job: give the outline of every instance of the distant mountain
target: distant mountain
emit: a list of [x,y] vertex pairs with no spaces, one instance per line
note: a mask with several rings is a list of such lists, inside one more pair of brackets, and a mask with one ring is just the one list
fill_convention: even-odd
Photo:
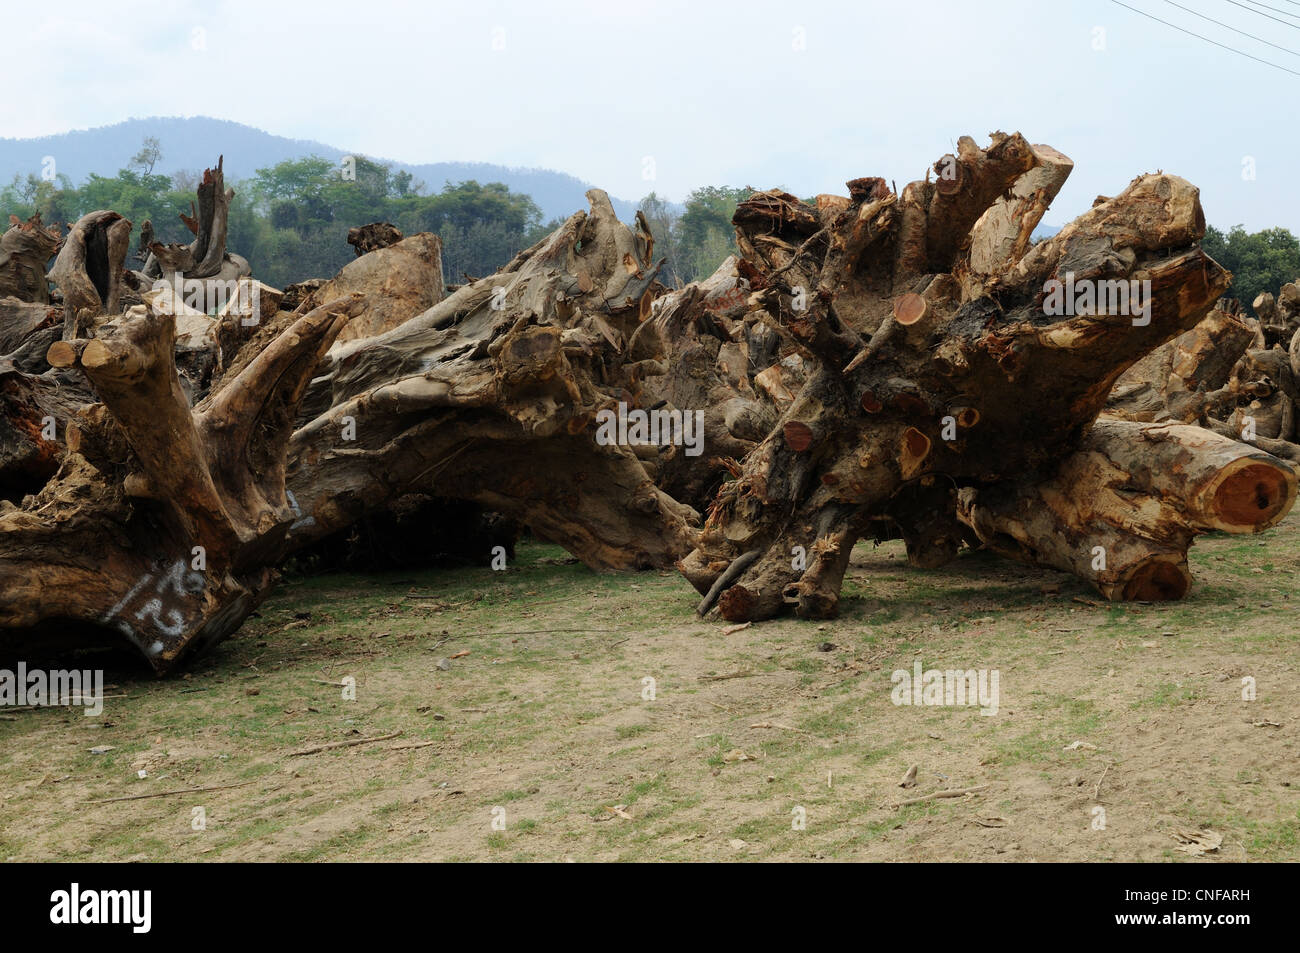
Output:
[[1052,237],[1060,231],[1061,227],[1040,223],[1031,236],[1031,241],[1036,242]]
[[[528,194],[541,209],[545,221],[587,209],[585,191],[592,186],[568,174],[542,169],[523,169],[476,162],[442,162],[416,165],[392,161],[307,140],[294,140],[231,121],[198,117],[133,119],[114,125],[31,139],[0,139],[0,183],[9,183],[15,175],[40,174],[46,156],[54,157],[57,171],[79,185],[92,173],[111,177],[139,151],[144,137],[156,137],[164,155],[155,172],[202,171],[223,154],[227,181],[253,176],[257,170],[287,160],[315,155],[337,161],[348,154],[362,154],[409,172],[432,192],[440,191],[446,181],[504,182],[512,191]],[[635,215],[635,202],[611,198],[616,212],[627,221]]]

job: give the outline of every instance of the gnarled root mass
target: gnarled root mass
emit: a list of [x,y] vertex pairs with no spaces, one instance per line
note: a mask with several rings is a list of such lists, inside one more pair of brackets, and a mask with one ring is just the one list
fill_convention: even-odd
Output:
[[[1207,528],[1250,533],[1281,518],[1294,500],[1295,477],[1284,463],[1261,451],[1190,427],[1172,427],[1116,440],[1125,425],[1096,423],[1118,378],[1137,360],[1200,322],[1226,287],[1229,276],[1197,245],[1205,228],[1196,188],[1174,175],[1143,175],[1037,246],[1026,241],[1069,169],[1069,159],[1015,135],[995,134],[988,150],[962,139],[957,153],[934,163],[935,179],[915,182],[896,195],[880,178],[850,181],[848,197],[819,196],[815,208],[781,192],[761,192],[742,204],[735,217],[742,259],[731,267],[749,293],[724,331],[743,353],[774,357],[748,374],[751,390],[767,392],[780,416],[713,498],[700,544],[678,567],[727,620],[764,619],[789,609],[806,618],[834,615],[850,548],[859,537],[903,537],[913,565],[940,566],[966,544],[982,545],[1080,574],[1110,598],[1177,598],[1187,589],[1185,551],[1193,535]],[[658,306],[661,335],[669,351],[685,332],[719,321],[698,289],[689,287]],[[776,356],[763,341],[773,331],[783,343]]]

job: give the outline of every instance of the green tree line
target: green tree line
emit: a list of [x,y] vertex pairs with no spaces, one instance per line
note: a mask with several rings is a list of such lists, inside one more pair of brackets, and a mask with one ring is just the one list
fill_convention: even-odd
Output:
[[[345,237],[352,226],[388,220],[408,234],[430,230],[444,239],[444,274],[449,283],[489,274],[545,233],[538,208],[529,196],[516,194],[500,183],[450,182],[439,193],[429,194],[407,174],[358,156],[348,175],[328,160],[315,157],[283,162],[233,186],[236,192],[229,211],[228,249],[249,259],[257,278],[279,287],[307,278],[330,276],[355,256]],[[178,216],[190,212],[198,176],[184,173],[172,176],[154,174],[139,157],[112,177],[93,175],[78,187],[62,176],[50,182],[31,174],[0,189],[0,212],[25,218],[38,211],[46,223],[72,222],[87,212],[106,208],[120,212],[138,226],[151,219],[158,241],[187,243],[191,238]]]
[[1260,293],[1267,291],[1276,295],[1282,284],[1300,279],[1300,240],[1288,229],[1277,227],[1249,234],[1240,224],[1224,232],[1212,226],[1208,227],[1202,243],[1203,250],[1234,275],[1227,295],[1237,299],[1248,308]]
[[[449,284],[489,275],[560,224],[544,221],[534,200],[499,183],[448,182],[436,193],[407,173],[359,156],[345,169],[325,158],[309,157],[280,163],[234,185],[236,193],[230,209],[228,248],[250,260],[255,276],[278,288],[310,277],[329,277],[355,256],[345,237],[350,227],[376,221],[390,221],[407,234],[428,230],[442,237],[444,275]],[[148,138],[127,166],[113,176],[92,175],[78,187],[62,175],[50,181],[32,174],[0,188],[0,214],[26,218],[38,211],[47,223],[72,222],[87,212],[106,208],[118,211],[139,226],[148,218],[162,242],[188,242],[191,238],[178,217],[191,209],[198,173],[162,175],[153,171],[163,154],[159,142]],[[731,216],[752,189],[709,186],[693,190],[679,207],[650,192],[640,203],[656,241],[656,257],[667,257],[662,280],[671,287],[706,278],[736,249]],[[1262,290],[1276,293],[1281,284],[1300,278],[1300,239],[1283,227],[1249,233],[1239,225],[1225,231],[1210,226],[1203,241],[1204,250],[1234,274],[1229,294],[1248,306]]]
[[[345,237],[352,226],[388,220],[407,234],[429,230],[442,238],[444,275],[449,284],[490,274],[559,225],[560,220],[545,222],[534,200],[499,183],[449,182],[433,193],[409,174],[360,156],[344,167],[321,157],[310,157],[282,162],[235,184],[228,225],[228,249],[248,259],[257,278],[279,287],[311,277],[329,277],[355,256]],[[49,180],[33,174],[0,187],[0,213],[26,218],[38,211],[46,223],[68,223],[96,209],[114,209],[139,226],[151,219],[159,242],[189,242],[191,238],[178,216],[190,212],[199,173],[156,174],[153,170],[163,154],[159,143],[149,138],[128,165],[112,176],[92,175],[78,186],[62,175]],[[664,281],[673,285],[708,276],[735,249],[731,215],[750,190],[708,187],[694,191],[680,210],[652,194],[641,203],[657,241],[657,254],[669,256]]]

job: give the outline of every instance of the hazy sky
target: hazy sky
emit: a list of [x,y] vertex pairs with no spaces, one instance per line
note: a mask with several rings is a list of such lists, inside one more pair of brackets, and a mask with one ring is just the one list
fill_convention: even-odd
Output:
[[[561,169],[631,200],[653,189],[675,200],[702,184],[782,186],[801,195],[844,191],[844,180],[869,174],[910,182],[966,133],[983,143],[991,130],[1021,131],[1030,141],[1052,144],[1075,160],[1077,169],[1045,221],[1060,225],[1142,172],[1164,169],[1197,183],[1211,224],[1300,229],[1300,193],[1296,188],[1300,133],[1293,119],[1300,78],[1215,47],[1105,0],[939,0],[828,2],[673,0],[389,2],[385,0],[144,3],[62,0],[56,4],[29,3],[6,10],[4,48],[27,87],[0,97],[0,137],[29,137],[156,115],[209,115],[373,155],[413,162],[464,160]],[[1275,21],[1223,0],[1178,0],[1179,4],[1285,48],[1278,50],[1196,17],[1166,0],[1123,0],[1131,6],[1300,73],[1300,2],[1269,0]],[[1242,175],[1250,157],[1256,177]]]

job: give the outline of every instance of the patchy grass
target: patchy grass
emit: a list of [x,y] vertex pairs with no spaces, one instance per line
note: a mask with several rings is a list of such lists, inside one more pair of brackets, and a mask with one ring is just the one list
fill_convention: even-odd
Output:
[[[972,553],[935,572],[908,569],[901,544],[860,545],[845,583],[841,618],[820,624],[778,619],[723,636],[720,622],[693,617],[696,595],[675,573],[593,574],[552,546],[524,545],[510,570],[431,570],[289,578],[239,634],[177,676],[156,681],[120,655],[80,663],[106,667],[111,696],[98,719],[67,709],[17,711],[0,721],[0,859],[529,860],[858,859],[1183,860],[1167,831],[1202,824],[1223,834],[1222,859],[1294,860],[1300,850],[1295,594],[1300,562],[1300,517],[1258,537],[1204,537],[1190,555],[1197,585],[1181,604],[1105,605],[1082,581]],[[968,707],[894,705],[892,674],[922,668],[997,670],[1002,691],[996,716]],[[395,733],[395,739],[297,757],[306,746]],[[898,802],[942,789],[984,786],[976,795],[898,807]],[[221,786],[182,796],[94,803],[108,798]],[[918,766],[913,788],[897,786],[910,765]],[[338,687],[346,675],[356,680],[355,701]],[[1243,679],[1254,679],[1256,698],[1243,700]],[[1092,829],[1097,806],[1105,809],[1106,829]]]

